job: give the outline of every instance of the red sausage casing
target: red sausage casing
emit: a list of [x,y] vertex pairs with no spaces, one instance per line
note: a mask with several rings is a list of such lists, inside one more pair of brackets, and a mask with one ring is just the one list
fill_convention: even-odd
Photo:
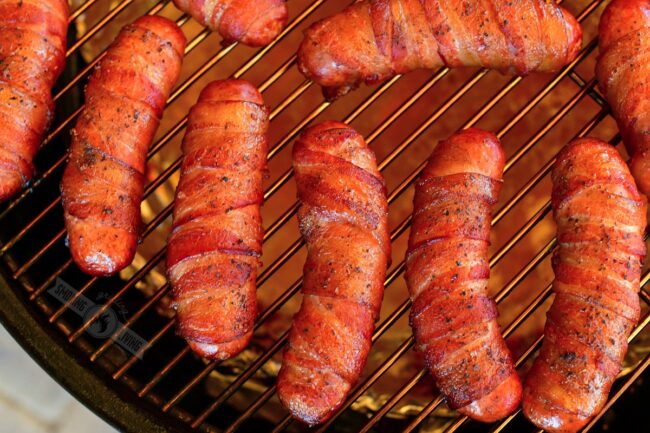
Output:
[[638,192],[627,166],[614,147],[599,140],[586,138],[575,140],[564,148],[559,155],[552,174],[553,184],[552,204],[557,228],[558,247],[552,260],[555,277],[553,288],[555,297],[547,316],[543,345],[527,377],[524,389],[523,412],[537,426],[551,432],[577,432],[605,405],[610,388],[620,370],[627,348],[627,339],[639,318],[640,308],[638,295],[641,267],[646,251],[643,235],[646,225],[647,200]]
[[32,162],[53,116],[54,105],[50,91],[65,66],[66,42],[69,10],[67,0],[0,0],[0,202],[10,198],[26,185],[32,176],[34,169]]
[[134,257],[141,226],[140,205],[143,197],[147,152],[156,131],[168,97],[179,76],[186,40],[181,30],[173,21],[157,16],[144,16],[122,30],[90,78],[85,93],[85,104],[73,132],[68,164],[64,173],[61,188],[69,245],[74,261],[86,273],[102,276],[111,275],[129,265]]
[[599,86],[609,103],[613,114],[617,121],[625,145],[631,157],[630,168],[640,191],[646,195],[650,195],[650,0],[613,0],[603,12],[599,28],[599,44],[600,54],[596,68],[596,72]]
[[510,414],[519,406],[521,395],[521,384],[509,351],[499,331],[496,303],[488,296],[489,261],[488,251],[491,222],[491,206],[495,204],[502,184],[504,154],[497,137],[490,133],[476,129],[467,129],[438,144],[415,187],[414,210],[406,262],[406,278],[413,304],[410,318],[419,351],[423,353],[426,365],[434,377],[437,386],[452,407],[474,419],[491,423]]
[[311,426],[326,421],[342,404],[363,370],[370,349],[374,324],[380,312],[385,274],[390,258],[390,242],[387,224],[387,203],[384,182],[377,168],[374,155],[359,134],[347,125],[337,122],[326,122],[306,130],[296,142],[292,154],[300,205],[298,216],[301,232],[306,242],[308,254],[304,267],[303,300],[299,311],[294,318],[277,383],[278,396],[294,417]]
[[256,275],[262,249],[263,231],[260,207],[263,201],[263,178],[266,168],[267,148],[268,112],[261,95],[252,84],[241,80],[226,80],[211,83],[201,92],[197,104],[193,106],[188,117],[187,131],[182,144],[183,156],[180,181],[176,193],[172,229],[168,244],[167,266],[177,315],[177,330],[195,352],[204,357],[221,360],[234,356],[244,349],[250,340],[257,312],[256,293]]
[[183,11],[189,14],[203,25],[219,33],[227,41],[237,41],[250,46],[264,46],[273,41],[285,27],[287,23],[288,15],[286,0],[174,0],[174,4]]

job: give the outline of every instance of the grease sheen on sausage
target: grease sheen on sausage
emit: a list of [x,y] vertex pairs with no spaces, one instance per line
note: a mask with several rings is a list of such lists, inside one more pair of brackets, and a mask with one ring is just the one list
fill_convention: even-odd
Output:
[[141,226],[140,205],[143,197],[147,151],[152,141],[168,97],[179,76],[186,39],[178,26],[168,19],[156,16],[144,16],[124,28],[109,48],[90,78],[85,93],[85,105],[72,132],[72,140],[68,162],[61,185],[62,198],[69,244],[73,259],[82,270],[92,275],[111,275],[130,264],[134,256]]
[[257,312],[256,293],[256,274],[262,249],[263,231],[260,207],[263,201],[263,178],[266,166],[267,148],[268,112],[261,95],[253,85],[243,80],[226,80],[211,83],[201,92],[197,104],[193,106],[188,117],[187,131],[182,144],[183,155],[180,180],[176,193],[172,230],[168,244],[167,267],[177,314],[177,329],[195,352],[204,357],[221,360],[234,356],[244,349],[250,340]]
[[541,0],[516,0],[508,1],[486,0],[364,0],[356,3],[339,13],[318,22],[308,28],[298,53],[299,69],[308,77],[323,87],[327,97],[334,98],[342,95],[362,83],[373,84],[416,69],[433,69],[444,65],[450,67],[477,66],[518,74],[556,71],[573,60],[579,51],[582,41],[582,30],[576,19],[568,12],[551,1]]
[[54,105],[51,94],[51,89],[65,66],[66,38],[69,11],[67,0],[0,0],[0,202],[10,198],[28,183],[34,171],[33,159],[53,116]]
[[626,147],[632,158],[630,164],[632,173],[640,190],[646,195],[650,195],[650,0],[614,0],[608,5],[601,18],[599,29],[599,42],[600,54],[596,69],[599,85],[609,103],[622,135]]
[[455,134],[437,145],[415,188],[413,219],[406,261],[406,277],[413,304],[410,320],[415,334],[417,349],[423,353],[426,365],[434,377],[437,386],[452,407],[474,419],[486,422],[493,422],[510,414],[518,407],[521,396],[521,384],[509,351],[499,331],[496,303],[487,294],[489,271],[488,248],[491,223],[491,206],[495,204],[502,184],[504,154],[497,137],[490,133],[476,129],[468,129]]
[[286,0],[174,0],[174,4],[183,11],[189,14],[203,25],[214,31],[218,32],[226,41],[237,41],[250,46],[263,46],[272,42],[285,27],[287,23],[288,15]]
[[527,418],[539,427],[551,432],[577,432],[605,405],[611,386],[620,370],[627,348],[627,338],[638,320],[640,309],[638,294],[641,267],[646,251],[643,235],[646,225],[647,200],[637,190],[633,179],[624,161],[613,147],[599,140],[587,138],[573,141],[560,152],[552,174],[553,186],[552,203],[557,229],[558,246],[552,260],[555,277],[553,284],[554,300],[547,314],[543,345],[527,377],[524,388],[523,411]]
[[299,311],[294,318],[277,383],[278,396],[294,417],[311,426],[326,421],[343,402],[361,374],[370,349],[374,324],[380,312],[385,274],[390,258],[390,243],[387,225],[387,203],[384,183],[375,161],[375,156],[358,133],[347,125],[337,122],[326,122],[306,130],[297,141],[293,150],[293,161],[300,205],[298,216],[301,232],[306,242],[308,255],[304,266],[303,301]]

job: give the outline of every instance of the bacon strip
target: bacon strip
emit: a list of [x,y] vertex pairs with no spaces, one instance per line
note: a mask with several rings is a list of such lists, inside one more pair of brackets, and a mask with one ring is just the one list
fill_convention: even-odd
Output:
[[143,197],[147,151],[152,141],[168,97],[179,76],[186,39],[178,26],[168,19],[156,16],[144,16],[123,29],[112,44],[89,80],[85,94],[86,101],[73,132],[68,164],[62,180],[61,189],[68,239],[73,259],[84,272],[100,276],[112,275],[130,264],[134,256],[141,226],[140,205]]
[[374,324],[379,315],[386,269],[390,260],[390,244],[387,222],[388,207],[383,179],[377,168],[374,155],[358,133],[348,126],[337,122],[326,122],[305,130],[294,146],[293,161],[300,205],[298,216],[301,231],[307,245],[308,255],[304,268],[303,299],[300,309],[294,318],[277,383],[278,396],[294,417],[310,425],[324,422],[340,407],[363,370],[370,348]]
[[599,140],[588,138],[573,141],[561,151],[553,171],[553,192],[552,201],[557,230],[558,247],[553,258],[555,298],[548,313],[542,348],[529,373],[524,387],[523,410],[526,417],[539,427],[551,432],[577,432],[605,405],[611,386],[620,370],[627,348],[627,339],[639,318],[640,310],[638,295],[641,267],[646,251],[643,235],[646,225],[647,200],[638,192],[627,166],[614,148]]
[[54,106],[51,94],[51,90],[65,66],[66,38],[69,11],[67,1],[63,0],[0,0],[0,202],[9,199],[25,186],[34,174],[33,159],[53,116]]
[[246,347],[250,340],[257,312],[256,293],[256,274],[262,249],[263,231],[260,207],[263,201],[263,177],[265,172],[267,151],[268,112],[261,95],[252,84],[241,80],[227,80],[210,83],[201,93],[198,102],[190,111],[187,130],[182,146],[183,156],[180,181],[176,193],[172,230],[168,244],[167,266],[177,312],[177,330],[195,352],[204,357],[221,360],[234,356]]
[[495,204],[501,187],[504,162],[503,151],[497,137],[490,133],[476,129],[467,129],[438,144],[415,187],[413,220],[406,260],[406,277],[413,304],[410,319],[415,335],[418,350],[424,354],[425,362],[442,394],[447,397],[450,406],[475,419],[486,422],[492,422],[511,414],[519,404],[521,396],[521,384],[509,351],[499,331],[496,303],[487,294],[489,272],[488,251],[491,222],[491,206]]
[[341,96],[362,83],[373,84],[416,69],[441,67],[478,66],[523,75],[532,72],[549,72],[558,70],[576,57],[582,42],[582,30],[574,17],[551,1],[539,0],[517,0],[509,1],[485,0],[366,0],[356,3],[339,13],[314,24],[307,30],[298,54],[299,68],[306,76],[325,88],[323,93],[331,99]]
[[646,0],[614,0],[608,5],[601,18],[599,30],[599,42],[600,54],[596,69],[599,86],[609,102],[617,122],[627,149],[632,156],[630,164],[632,173],[641,192],[650,195],[650,3]]
[[218,33],[228,42],[235,41],[251,46],[264,46],[273,41],[286,26],[288,15],[286,0],[174,0],[174,4],[183,11],[189,14],[201,24]]

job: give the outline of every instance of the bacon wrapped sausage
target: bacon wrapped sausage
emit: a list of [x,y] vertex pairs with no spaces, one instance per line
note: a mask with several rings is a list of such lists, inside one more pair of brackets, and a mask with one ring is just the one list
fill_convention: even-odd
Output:
[[32,176],[34,170],[32,162],[52,118],[54,107],[51,94],[51,89],[65,66],[66,38],[69,11],[66,0],[0,0],[0,202],[8,199],[25,186]]
[[173,0],[176,6],[210,29],[217,32],[227,41],[237,41],[250,46],[263,46],[272,42],[285,27],[287,23],[288,15],[286,0]]
[[324,87],[324,93],[330,99],[338,97],[357,87],[360,83],[373,84],[403,73],[422,68],[477,66],[523,75],[532,72],[548,72],[557,70],[574,59],[581,46],[582,32],[579,24],[573,16],[553,2],[541,0],[521,0],[511,1],[481,0],[472,2],[463,0],[365,0],[352,5],[342,12],[314,24],[306,31],[304,40],[298,52],[299,68],[307,77]]
[[347,125],[336,122],[326,122],[304,131],[294,146],[293,161],[300,205],[298,216],[301,232],[306,242],[308,254],[304,267],[303,300],[299,311],[294,318],[277,383],[278,396],[294,417],[311,426],[326,421],[343,402],[361,374],[371,347],[371,338],[383,296],[383,284],[390,257],[390,241],[387,226],[387,203],[384,182],[377,168],[374,155],[359,134]]
[[415,188],[413,219],[406,260],[406,278],[413,304],[410,319],[416,339],[417,349],[423,353],[426,365],[434,377],[437,386],[452,407],[475,419],[491,423],[510,414],[518,407],[521,396],[521,384],[509,351],[498,329],[496,304],[487,294],[489,272],[488,251],[491,222],[491,206],[496,203],[502,183],[504,155],[497,137],[490,133],[476,129],[468,129],[454,135],[436,147]]
[[646,224],[646,199],[638,191],[625,163],[613,147],[599,140],[587,138],[573,141],[559,155],[552,174],[553,184],[552,204],[557,228],[558,247],[552,260],[555,277],[553,288],[555,297],[547,316],[542,348],[528,376],[524,387],[523,410],[526,417],[539,427],[551,432],[576,432],[590,420],[604,405],[613,382],[620,370],[627,348],[627,338],[638,320],[640,308],[638,294],[641,265],[646,252],[643,234]]
[[256,295],[256,274],[262,249],[263,231],[260,207],[263,201],[263,178],[266,166],[267,150],[268,111],[259,92],[251,83],[239,80],[227,80],[210,83],[201,93],[198,102],[190,111],[187,130],[182,146],[183,156],[180,181],[176,193],[172,230],[168,244],[167,267],[177,313],[177,330],[195,352],[204,357],[221,360],[234,356],[246,347],[251,338],[257,310]]
[[110,275],[130,264],[134,256],[141,224],[140,206],[143,196],[147,150],[152,141],[168,97],[179,76],[186,40],[180,28],[173,22],[165,18],[146,15],[123,29],[112,44],[89,80],[85,93],[86,101],[73,132],[68,164],[64,173],[61,188],[69,244],[73,259],[82,270],[92,275]]
[[602,16],[599,29],[599,41],[600,55],[597,65],[596,71],[600,88],[608,100],[628,151],[632,157],[630,164],[632,173],[640,190],[646,195],[650,194],[650,2],[646,0],[614,0],[608,6]]

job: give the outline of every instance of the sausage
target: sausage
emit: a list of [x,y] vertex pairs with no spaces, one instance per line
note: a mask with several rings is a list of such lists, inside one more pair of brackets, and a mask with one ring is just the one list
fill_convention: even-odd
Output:
[[342,12],[313,24],[306,32],[298,53],[299,69],[309,78],[324,87],[324,93],[330,100],[341,96],[362,83],[373,84],[416,69],[431,69],[441,67],[478,66],[521,75],[533,72],[549,72],[558,70],[576,57],[582,42],[582,31],[579,24],[572,15],[552,2],[543,0],[517,0],[513,1],[481,0],[472,2],[463,0],[364,0],[349,7]]
[[628,152],[632,157],[630,164],[632,173],[640,191],[646,195],[650,194],[650,5],[647,0],[614,0],[608,5],[601,18],[599,29],[599,45],[600,53],[596,69],[599,86],[609,103],[620,130]]
[[226,41],[231,42],[236,41],[254,47],[267,45],[274,40],[287,25],[288,15],[286,0],[209,0],[173,0],[176,7],[190,15],[204,26],[219,33]]
[[492,422],[510,415],[518,406],[521,396],[521,383],[514,366],[511,354],[499,330],[496,304],[488,295],[489,262],[488,251],[491,222],[491,206],[495,204],[503,182],[504,154],[499,140],[491,133],[477,129],[469,129],[454,134],[436,147],[415,187],[413,218],[406,259],[406,279],[413,305],[411,310],[410,321],[415,337],[417,350],[421,352],[438,388],[451,407],[474,419],[485,422]]
[[223,360],[234,356],[246,347],[251,337],[257,312],[256,293],[256,273],[262,249],[263,231],[260,207],[263,201],[263,181],[266,165],[269,116],[261,95],[253,85],[243,80],[214,81],[204,88],[189,115],[187,131],[182,144],[183,155],[180,182],[177,188],[173,214],[173,225],[168,244],[167,267],[177,314],[177,330],[197,354],[207,358]]
[[390,260],[390,241],[387,223],[388,207],[383,179],[377,168],[374,154],[367,146],[360,134],[347,125],[337,122],[326,122],[306,130],[297,141],[293,150],[293,162],[300,206],[298,213],[300,229],[307,246],[307,252],[302,289],[303,300],[299,311],[294,317],[277,382],[277,391],[281,402],[295,418],[309,425],[325,422],[340,407],[363,370],[370,349],[374,324],[379,315],[386,269]]
[[179,76],[186,39],[180,29],[173,21],[155,16],[144,16],[123,29],[112,44],[89,80],[85,93],[85,105],[73,130],[69,159],[62,180],[61,189],[68,240],[73,259],[85,273],[100,276],[112,275],[130,264],[134,256],[141,224],[140,206],[143,196],[147,150],[152,141],[168,97]]
[[0,0],[0,202],[9,199],[25,186],[34,174],[33,159],[53,116],[54,106],[51,94],[51,89],[65,66],[66,38],[69,11],[67,1],[63,0]]
[[638,191],[626,164],[614,148],[600,140],[586,138],[573,141],[560,152],[552,174],[553,185],[552,202],[557,229],[558,246],[552,260],[555,277],[553,284],[554,300],[547,314],[543,345],[526,379],[523,397],[523,413],[537,426],[551,432],[576,432],[604,407],[611,386],[620,370],[627,348],[627,339],[639,318],[640,310],[638,294],[641,267],[646,251],[643,233],[646,226],[647,200]]

